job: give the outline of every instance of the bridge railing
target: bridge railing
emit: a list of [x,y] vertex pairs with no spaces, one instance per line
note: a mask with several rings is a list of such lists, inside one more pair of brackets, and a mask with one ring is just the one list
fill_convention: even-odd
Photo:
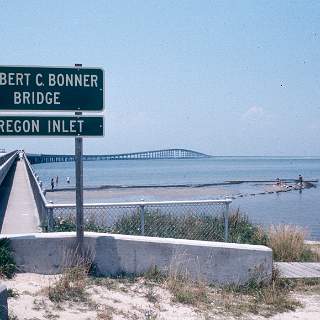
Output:
[[36,204],[42,229],[47,230],[48,229],[48,225],[50,225],[50,221],[48,221],[50,214],[47,212],[51,210],[48,207],[48,202],[45,197],[42,188],[42,184],[39,177],[34,171],[26,155],[24,153],[23,156],[25,160],[28,175],[33,194]]
[[4,153],[1,157],[0,155],[0,166],[2,165],[10,158],[14,155],[17,155],[18,151],[16,150],[13,151],[5,154]]
[[18,156],[18,152],[19,151],[15,150],[0,157],[0,186],[11,168],[15,160],[16,160]]
[[[84,204],[84,212],[85,230],[132,235],[136,235],[186,239],[218,241],[228,241],[228,221],[229,207],[231,200],[227,199],[225,200],[174,201],[147,202],[145,201],[138,202],[116,203],[98,203]],[[49,231],[64,231],[71,230],[75,227],[76,208],[75,204],[52,204],[48,203],[48,212],[51,216],[47,219],[52,223],[49,227]]]

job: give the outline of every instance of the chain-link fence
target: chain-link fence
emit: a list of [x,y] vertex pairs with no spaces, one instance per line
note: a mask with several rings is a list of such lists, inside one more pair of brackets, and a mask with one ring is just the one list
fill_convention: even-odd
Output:
[[[227,240],[228,234],[228,211],[231,200],[202,200],[198,201],[173,201],[151,202],[109,203],[84,204],[84,226],[85,230],[96,231],[100,231],[130,235],[140,235],[158,237],[219,241]],[[76,207],[72,205],[48,204],[49,219],[50,223],[49,230],[55,230],[68,231],[75,225]]]

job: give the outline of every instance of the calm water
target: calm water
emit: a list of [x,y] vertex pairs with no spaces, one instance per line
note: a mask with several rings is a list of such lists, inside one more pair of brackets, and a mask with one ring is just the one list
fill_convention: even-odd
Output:
[[[278,177],[282,179],[296,178],[301,173],[305,179],[320,179],[320,158],[279,158],[245,157],[216,157],[208,159],[176,160],[158,160],[100,161],[84,162],[84,186],[117,185],[126,185],[130,186],[143,185],[192,184],[200,184],[222,182],[232,180],[271,180]],[[265,224],[276,223],[290,223],[308,227],[311,239],[320,239],[320,188],[315,188],[306,190],[282,193],[235,199],[232,206],[248,213],[251,219],[256,222]],[[49,188],[51,177],[59,176],[59,187],[67,186],[66,177],[70,177],[71,181],[70,186],[74,184],[74,163],[58,163],[40,164],[34,166],[45,185]],[[250,188],[245,183],[241,188]]]

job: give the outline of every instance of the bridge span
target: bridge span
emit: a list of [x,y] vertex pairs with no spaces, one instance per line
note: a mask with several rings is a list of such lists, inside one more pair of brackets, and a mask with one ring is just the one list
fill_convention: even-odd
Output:
[[[185,159],[204,158],[208,158],[212,156],[206,154],[191,150],[185,149],[164,149],[162,150],[156,150],[139,152],[131,153],[111,154],[101,155],[83,155],[83,161],[109,160],[138,160],[161,159]],[[54,162],[66,162],[75,161],[75,155],[51,154],[27,154],[28,159],[31,164],[43,163]]]

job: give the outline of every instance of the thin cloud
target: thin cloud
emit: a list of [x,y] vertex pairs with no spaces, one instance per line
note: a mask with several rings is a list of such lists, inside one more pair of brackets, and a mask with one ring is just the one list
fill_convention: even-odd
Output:
[[253,121],[261,119],[264,115],[265,113],[263,108],[262,107],[254,106],[250,108],[246,111],[246,112],[242,114],[242,119],[245,120]]

